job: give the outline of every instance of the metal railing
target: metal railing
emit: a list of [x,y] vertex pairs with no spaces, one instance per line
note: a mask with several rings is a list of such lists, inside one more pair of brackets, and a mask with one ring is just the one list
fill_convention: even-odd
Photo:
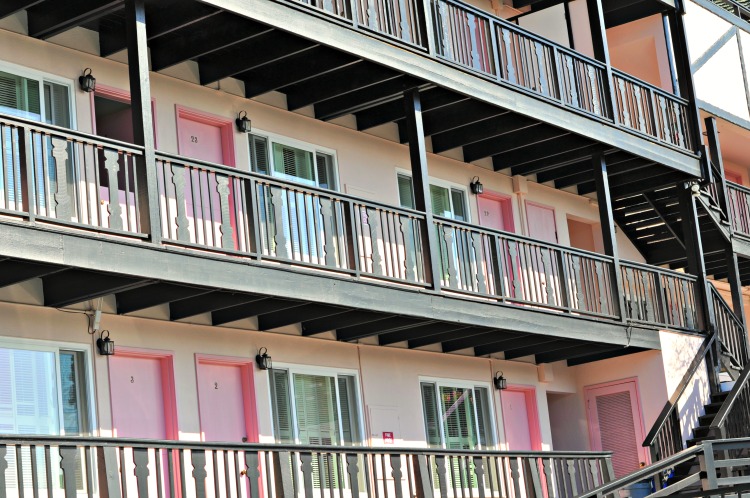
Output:
[[717,332],[722,349],[727,354],[728,354],[738,367],[742,368],[749,363],[748,358],[748,339],[747,334],[743,325],[723,298],[713,285],[711,285],[711,296],[715,319]]
[[8,469],[0,474],[0,498],[28,496],[100,497],[105,498],[147,497],[284,498],[294,497],[317,498],[336,497],[399,498],[457,498],[466,496],[543,498],[555,496],[575,496],[601,486],[612,479],[611,453],[598,452],[510,452],[443,450],[215,443],[66,437],[2,436],[0,440],[0,469]]
[[728,205],[729,210],[728,217],[734,231],[746,236],[750,236],[750,189],[746,187],[727,181],[726,183],[727,187]]

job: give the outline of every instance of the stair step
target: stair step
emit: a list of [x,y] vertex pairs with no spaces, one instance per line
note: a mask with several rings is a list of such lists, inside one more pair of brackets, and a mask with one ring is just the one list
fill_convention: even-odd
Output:
[[702,426],[695,427],[693,430],[693,436],[697,438],[700,437],[705,437],[709,435],[710,430],[710,426],[706,426],[700,425]]
[[705,405],[705,413],[706,415],[713,414],[715,415],[720,409],[723,403],[719,402],[712,402],[712,403]]
[[703,436],[699,437],[695,437],[692,439],[686,441],[686,445],[688,448],[694,446],[699,443],[709,440],[714,439],[714,438],[707,436]]
[[723,393],[713,394],[711,396],[711,402],[716,403],[723,403],[730,393],[728,392],[721,392]]
[[701,416],[698,419],[699,426],[709,426],[709,428],[711,424],[715,418],[716,414],[714,412],[713,414],[709,414]]

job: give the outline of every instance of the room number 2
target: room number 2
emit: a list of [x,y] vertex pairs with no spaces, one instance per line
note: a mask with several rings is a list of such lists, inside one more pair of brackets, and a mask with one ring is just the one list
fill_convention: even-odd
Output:
[[214,389],[216,390],[220,389],[219,388],[218,382],[214,382]]

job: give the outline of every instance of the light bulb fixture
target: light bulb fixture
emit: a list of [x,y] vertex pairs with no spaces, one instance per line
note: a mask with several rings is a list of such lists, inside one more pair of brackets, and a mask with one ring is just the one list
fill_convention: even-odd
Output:
[[699,183],[698,182],[694,182],[690,184],[690,189],[693,196],[699,196],[700,194],[701,187]]
[[103,330],[100,335],[100,338],[96,341],[98,351],[100,355],[106,356],[110,356],[115,354],[115,343],[109,338],[110,332],[107,330]]
[[87,68],[83,71],[83,75],[79,77],[79,83],[81,90],[87,93],[95,92],[96,86],[96,78],[92,74],[91,68]]
[[498,390],[503,390],[507,389],[507,381],[504,377],[502,372],[497,372],[493,380],[494,387]]
[[261,347],[256,356],[256,362],[258,366],[261,370],[267,370],[272,369],[272,359],[270,355],[268,355],[267,348]]
[[470,189],[473,194],[478,195],[479,195],[483,193],[483,185],[480,181],[478,176],[475,176],[472,180],[470,184]]
[[235,121],[238,131],[242,133],[250,133],[252,128],[251,120],[247,116],[247,111],[241,111]]

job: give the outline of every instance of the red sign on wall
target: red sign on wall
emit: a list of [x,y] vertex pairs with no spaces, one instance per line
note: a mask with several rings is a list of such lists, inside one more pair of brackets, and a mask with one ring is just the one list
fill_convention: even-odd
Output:
[[383,443],[386,444],[394,444],[394,433],[392,432],[383,432]]

